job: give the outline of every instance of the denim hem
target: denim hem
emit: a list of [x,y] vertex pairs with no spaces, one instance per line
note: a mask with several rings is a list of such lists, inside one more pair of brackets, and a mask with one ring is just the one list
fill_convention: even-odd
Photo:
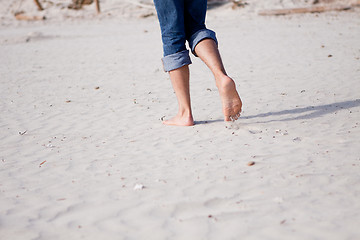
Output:
[[189,45],[193,54],[197,57],[196,53],[195,52],[195,48],[198,43],[205,39],[213,39],[218,45],[218,43],[215,32],[211,30],[207,29],[202,29],[196,32],[190,37],[189,41]]
[[168,72],[179,68],[183,66],[188,65],[192,63],[189,55],[189,51],[188,50],[184,50],[179,52],[165,56],[162,59],[164,70],[166,72]]

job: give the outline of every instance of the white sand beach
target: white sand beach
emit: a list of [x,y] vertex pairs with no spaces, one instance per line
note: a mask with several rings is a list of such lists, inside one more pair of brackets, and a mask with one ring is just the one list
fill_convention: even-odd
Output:
[[160,31],[154,10],[107,1],[102,2],[102,14],[96,15],[94,4],[78,11],[56,8],[38,12],[30,0],[28,14],[45,14],[45,21],[17,21],[12,14],[17,8],[1,0],[0,46],[0,239],[18,240],[29,239],[175,239],[198,240],[203,239],[300,240],[355,240],[360,238],[360,7],[347,11],[279,16],[258,16],[251,2],[244,8],[232,9],[229,4],[208,10],[207,26],[216,31],[223,60],[230,76],[234,78],[243,101],[243,112],[239,120],[227,124],[223,120],[220,99],[211,73],[200,60],[192,56],[191,75],[191,91],[195,127],[164,126],[160,121],[176,114],[177,103],[168,75],[162,71],[162,49]]

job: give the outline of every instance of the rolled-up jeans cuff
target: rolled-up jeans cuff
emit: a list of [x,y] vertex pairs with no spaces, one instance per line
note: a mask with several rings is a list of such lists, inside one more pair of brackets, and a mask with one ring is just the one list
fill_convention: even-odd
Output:
[[198,43],[205,39],[213,39],[217,45],[218,43],[215,32],[211,30],[207,29],[202,29],[196,32],[191,36],[189,41],[189,45],[193,54],[196,56],[197,56],[195,52],[195,48]]
[[173,54],[168,55],[162,58],[163,65],[165,73],[179,68],[183,66],[188,65],[192,63],[189,55],[189,51],[188,50],[184,50]]

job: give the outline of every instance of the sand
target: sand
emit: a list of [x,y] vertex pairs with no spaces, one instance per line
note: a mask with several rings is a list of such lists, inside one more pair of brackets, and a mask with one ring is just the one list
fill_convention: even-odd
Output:
[[[160,59],[162,55],[159,27],[155,16],[140,17],[143,10],[137,9],[132,16],[88,15],[63,18],[49,13],[46,21],[18,22],[4,15],[0,31],[0,230],[0,239],[275,239],[359,239],[360,207],[360,17],[360,10],[274,17],[263,17],[225,5],[208,12],[207,26],[217,32],[220,50],[228,72],[235,80],[244,104],[242,117],[234,123],[224,123],[218,93],[212,76],[200,60],[192,56],[191,75],[191,88],[195,127],[165,126],[160,122],[176,113],[177,103],[167,74],[163,73]],[[83,14],[95,11],[93,6],[87,6]]]

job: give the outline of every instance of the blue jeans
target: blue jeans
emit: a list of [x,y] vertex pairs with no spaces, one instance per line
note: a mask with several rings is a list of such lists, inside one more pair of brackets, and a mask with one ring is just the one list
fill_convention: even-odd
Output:
[[194,50],[199,42],[205,39],[213,39],[217,44],[217,40],[214,32],[206,28],[205,23],[205,19],[207,7],[207,0],[154,0],[154,2],[160,24],[163,46],[164,57],[162,59],[163,65],[166,72],[191,64],[189,53],[185,45],[187,40],[191,50],[196,57]]

